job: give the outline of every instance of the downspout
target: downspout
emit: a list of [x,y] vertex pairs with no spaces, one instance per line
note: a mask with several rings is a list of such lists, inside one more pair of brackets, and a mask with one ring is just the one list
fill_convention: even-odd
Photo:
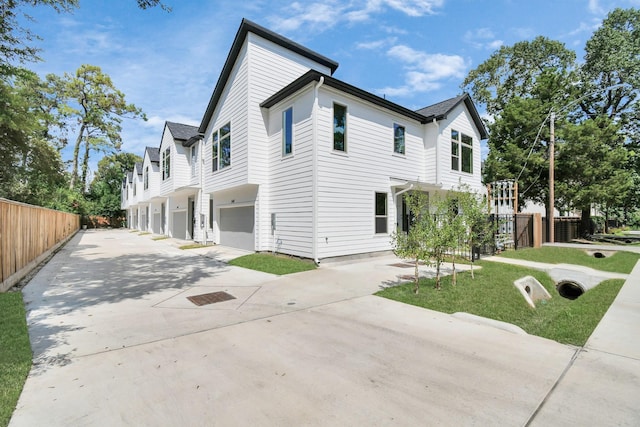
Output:
[[440,155],[439,132],[439,126],[435,117],[432,122],[436,129],[435,147],[436,155],[435,171],[436,173],[436,184],[441,184],[441,178]]
[[318,149],[317,145],[318,139],[318,128],[317,111],[319,107],[318,98],[319,88],[324,84],[324,76],[321,76],[318,82],[314,87],[314,101],[312,113],[312,126],[313,130],[312,143],[312,255],[314,263],[319,266],[320,262],[318,258],[318,182]]
[[415,184],[411,183],[408,188],[407,188],[395,193],[395,195],[396,197],[406,192],[411,190],[414,186],[414,185]]

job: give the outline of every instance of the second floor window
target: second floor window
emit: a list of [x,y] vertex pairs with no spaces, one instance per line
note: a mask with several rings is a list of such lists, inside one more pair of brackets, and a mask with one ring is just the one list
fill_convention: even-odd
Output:
[[293,137],[293,108],[291,107],[283,111],[282,120],[282,151],[283,157],[292,153]]
[[405,154],[405,127],[394,123],[394,153]]
[[473,141],[472,137],[460,132],[456,130],[451,130],[451,169],[468,173],[473,173]]
[[346,152],[346,129],[347,111],[347,107],[334,103],[333,106],[333,149],[337,151],[341,151]]
[[163,153],[162,155],[163,173],[162,177],[164,181],[170,177],[171,163],[171,153],[170,148],[167,148]]
[[212,171],[216,171],[231,165],[231,127],[230,122],[214,132],[213,136],[212,151]]
[[149,186],[149,166],[146,166],[144,172],[144,189],[147,190]]

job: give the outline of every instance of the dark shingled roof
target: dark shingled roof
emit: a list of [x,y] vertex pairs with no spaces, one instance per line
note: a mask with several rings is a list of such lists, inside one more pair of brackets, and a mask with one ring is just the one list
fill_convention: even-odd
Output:
[[468,93],[464,93],[456,97],[451,98],[421,109],[417,110],[418,113],[426,117],[429,121],[434,119],[439,120],[445,119],[449,113],[461,103],[464,102],[472,117],[474,122],[480,133],[481,138],[484,139],[488,138],[488,134],[483,122],[475,106]]
[[151,147],[146,146],[145,150],[148,154],[149,158],[152,163],[159,163],[160,158],[159,157],[159,148]]
[[135,164],[135,168],[134,168],[138,175],[142,175],[143,171],[142,170],[142,163],[140,162],[136,162]]
[[445,119],[447,115],[460,103],[464,102],[472,117],[480,133],[481,139],[486,139],[488,136],[486,129],[469,95],[465,93],[459,96],[416,111],[411,110],[373,94],[341,81],[313,70],[311,70],[288,85],[261,103],[260,106],[264,108],[269,108],[288,97],[296,93],[314,81],[319,81],[323,79],[325,85],[329,86],[378,106],[405,116],[424,124],[432,121]]
[[229,53],[202,120],[199,129],[200,133],[204,133],[216,107],[242,47],[248,32],[253,33],[286,49],[301,55],[318,63],[329,68],[332,75],[338,67],[338,63],[282,36],[256,24],[246,19],[243,19],[233,42]]
[[131,172],[127,172],[127,181],[130,183],[132,183],[133,179],[133,172],[129,171]]
[[183,141],[187,141],[192,137],[198,135],[198,127],[179,123],[171,122],[167,121],[166,124],[175,140]]

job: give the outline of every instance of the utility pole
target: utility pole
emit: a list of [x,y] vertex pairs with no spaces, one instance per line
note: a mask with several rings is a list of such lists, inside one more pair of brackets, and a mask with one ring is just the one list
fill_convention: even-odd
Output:
[[554,160],[555,152],[554,148],[555,138],[555,113],[551,111],[550,118],[550,128],[549,151],[549,204],[548,227],[548,242],[553,243],[554,241],[554,212],[555,208],[554,203],[555,198],[554,191]]

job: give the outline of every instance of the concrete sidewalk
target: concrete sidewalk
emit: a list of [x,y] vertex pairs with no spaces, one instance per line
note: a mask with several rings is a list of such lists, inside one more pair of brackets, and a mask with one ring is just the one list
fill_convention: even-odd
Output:
[[[122,231],[82,231],[44,267],[23,290],[35,362],[9,426],[126,425],[318,425],[579,425],[585,409],[599,414],[590,425],[636,425],[640,422],[637,342],[638,330],[640,271],[634,270],[614,305],[623,307],[607,314],[583,351],[535,336],[520,335],[489,326],[475,324],[447,315],[372,296],[373,292],[401,281],[412,270],[394,266],[399,260],[391,256],[323,266],[317,270],[280,277],[229,266],[222,261],[237,254],[224,246],[182,251],[173,243]],[[197,307],[186,297],[220,290],[235,296],[234,300]],[[634,316],[622,345],[612,348],[620,336],[610,334],[630,313]],[[581,404],[570,401],[575,392]],[[620,392],[608,386],[619,383]],[[598,352],[596,362],[588,358]]]

